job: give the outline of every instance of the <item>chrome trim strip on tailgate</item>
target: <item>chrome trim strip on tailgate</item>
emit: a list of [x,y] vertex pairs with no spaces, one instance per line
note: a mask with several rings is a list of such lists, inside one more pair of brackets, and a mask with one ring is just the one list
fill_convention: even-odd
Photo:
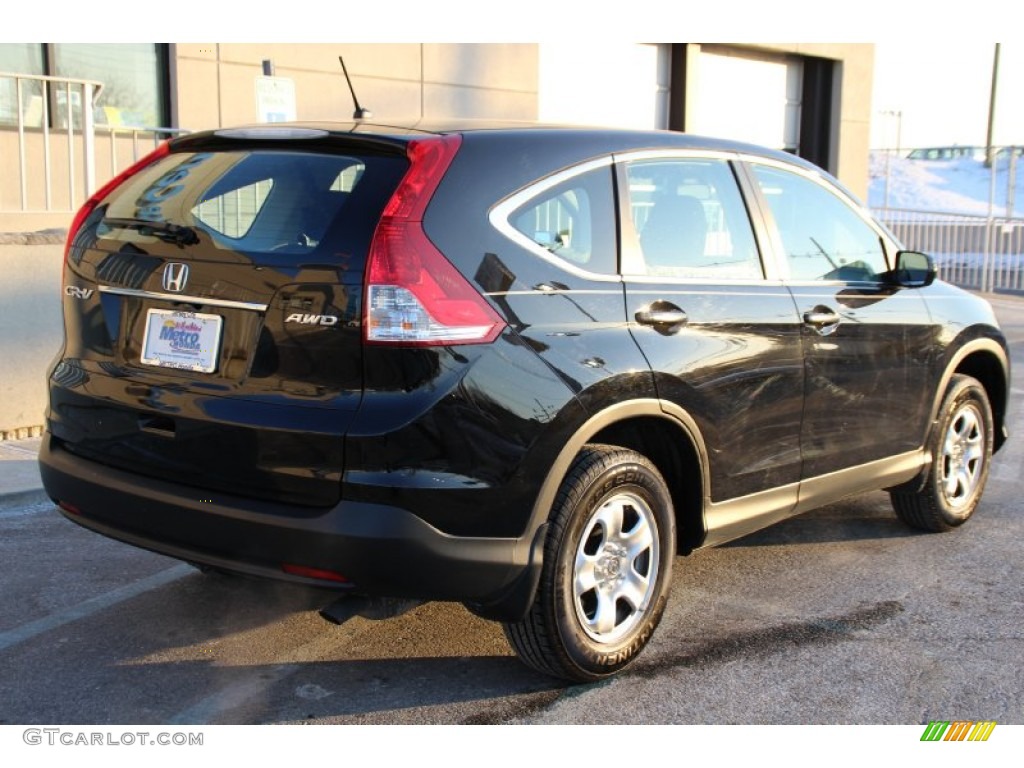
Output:
[[195,304],[210,306],[236,308],[264,312],[269,308],[267,304],[184,295],[154,292],[144,290],[101,285],[98,289],[102,293],[106,293],[143,298],[157,299],[180,303]]

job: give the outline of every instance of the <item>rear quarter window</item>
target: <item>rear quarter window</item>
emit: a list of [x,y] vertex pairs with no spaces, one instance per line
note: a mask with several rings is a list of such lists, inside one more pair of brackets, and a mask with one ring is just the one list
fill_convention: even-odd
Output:
[[616,245],[615,210],[610,166],[603,166],[570,177],[551,186],[544,185],[532,195],[529,190],[518,195],[527,199],[508,213],[507,223],[511,229],[501,227],[515,239],[551,261],[592,273],[610,275],[616,272]]

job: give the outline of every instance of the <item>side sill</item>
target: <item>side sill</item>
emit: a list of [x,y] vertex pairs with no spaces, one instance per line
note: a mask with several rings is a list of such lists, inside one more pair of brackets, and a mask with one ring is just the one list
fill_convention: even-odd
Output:
[[780,521],[853,495],[894,486],[914,479],[926,467],[930,457],[924,450],[917,450],[809,479],[797,484],[792,484],[719,503],[707,503],[705,511],[706,536],[701,548],[719,545],[762,529]]
[[795,514],[808,511],[849,496],[894,486],[910,481],[920,474],[930,460],[930,455],[922,449],[871,462],[855,467],[816,477],[802,482],[800,488],[800,498]]

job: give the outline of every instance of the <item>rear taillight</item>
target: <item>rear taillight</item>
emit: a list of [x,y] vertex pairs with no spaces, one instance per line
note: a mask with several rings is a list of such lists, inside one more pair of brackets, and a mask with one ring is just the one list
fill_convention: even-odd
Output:
[[450,135],[411,141],[406,150],[411,165],[385,208],[370,247],[366,276],[364,338],[369,343],[417,346],[467,344],[492,342],[505,326],[498,314],[466,278],[461,275],[428,238],[422,226],[423,212],[461,144],[460,136]]
[[95,208],[116,188],[129,178],[145,167],[168,155],[170,151],[169,142],[163,142],[155,150],[124,170],[109,181],[90,197],[77,212],[72,221],[68,233],[64,255],[65,263],[67,262],[69,252],[74,239],[82,225]]

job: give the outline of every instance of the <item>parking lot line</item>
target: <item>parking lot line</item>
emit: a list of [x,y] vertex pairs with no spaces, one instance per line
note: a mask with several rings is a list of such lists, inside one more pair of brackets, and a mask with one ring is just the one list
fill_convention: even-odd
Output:
[[0,651],[67,624],[92,615],[116,604],[172,582],[194,571],[191,567],[185,564],[180,564],[130,584],[100,595],[68,608],[0,633]]

